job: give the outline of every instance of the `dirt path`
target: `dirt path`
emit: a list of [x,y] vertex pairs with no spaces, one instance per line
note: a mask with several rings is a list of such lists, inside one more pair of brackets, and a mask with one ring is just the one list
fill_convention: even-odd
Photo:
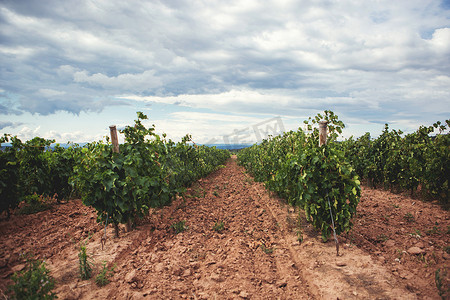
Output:
[[[421,268],[413,265],[415,257],[404,261],[415,268],[410,278],[403,277],[391,252],[400,243],[394,234],[388,236],[396,240],[394,246],[384,248],[385,239],[375,250],[364,243],[371,239],[360,233],[369,231],[353,231],[354,237],[341,238],[341,256],[336,257],[334,242],[322,243],[318,234],[303,220],[297,221],[297,212],[275,197],[271,197],[261,183],[255,183],[242,167],[237,166],[234,158],[227,162],[226,166],[194,184],[187,192],[184,199],[179,198],[170,206],[160,209],[151,210],[149,217],[138,224],[138,228],[114,240],[112,227],[107,229],[108,240],[103,250],[100,241],[104,230],[95,221],[95,212],[77,200],[31,216],[13,216],[11,221],[0,221],[0,289],[4,291],[10,274],[24,267],[18,255],[26,250],[33,250],[39,258],[45,257],[53,275],[58,282],[56,291],[60,299],[313,299],[425,299],[440,299],[429,277],[420,284],[412,284],[416,275],[428,274]],[[117,265],[116,272],[107,286],[100,288],[91,280],[85,281],[79,280],[77,252],[80,240],[85,242],[97,266],[103,261]],[[443,236],[431,236],[436,251],[441,257],[435,266],[448,267],[448,259],[441,251],[448,240],[447,234]],[[363,190],[362,209],[367,217],[373,204]],[[177,235],[170,226],[183,221],[187,229]],[[300,227],[303,233],[303,242],[299,243],[296,236]],[[444,212],[440,226],[450,225]],[[225,229],[216,231],[212,228],[223,223]],[[361,217],[355,228],[362,226],[362,220],[368,221]],[[439,208],[433,207],[435,216]]]

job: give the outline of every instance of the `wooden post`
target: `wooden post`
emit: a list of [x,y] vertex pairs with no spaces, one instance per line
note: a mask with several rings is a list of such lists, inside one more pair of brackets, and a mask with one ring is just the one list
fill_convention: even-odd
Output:
[[[118,139],[117,130],[115,125],[111,125],[110,127],[109,125],[110,130],[111,140],[113,147],[113,152],[118,153],[119,153],[119,146]],[[118,224],[114,223],[115,235],[117,237],[119,237],[119,228]]]
[[320,121],[319,124],[319,147],[327,143],[327,126],[328,122],[326,121]]
[[119,153],[119,146],[118,139],[117,130],[115,125],[111,125],[110,127],[109,125],[110,131],[111,139],[113,147],[113,152],[118,153]]
[[[110,126],[111,139],[113,147],[113,152],[118,153],[119,153],[119,147],[117,131],[115,124]],[[132,222],[131,218],[127,220],[126,227],[126,231],[129,232],[132,230]],[[118,224],[115,224],[116,237],[120,236],[118,231],[120,229],[118,228]]]

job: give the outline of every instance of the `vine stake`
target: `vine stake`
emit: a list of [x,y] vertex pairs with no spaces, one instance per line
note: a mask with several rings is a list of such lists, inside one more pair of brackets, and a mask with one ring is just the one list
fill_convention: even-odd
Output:
[[[117,132],[116,125],[111,125],[110,127],[109,125],[111,137],[111,141],[113,146],[113,152],[118,153],[119,153],[119,149],[118,136]],[[119,231],[118,224],[114,223],[115,235],[115,237],[119,237]]]
[[[328,122],[323,120],[319,122],[319,147],[323,146],[321,145],[326,145],[327,141],[327,126]],[[331,205],[328,194],[327,193],[327,198],[329,206],[331,219],[332,223],[333,234],[336,246],[336,253],[338,257],[339,255],[339,243],[336,234],[334,220],[332,212]]]

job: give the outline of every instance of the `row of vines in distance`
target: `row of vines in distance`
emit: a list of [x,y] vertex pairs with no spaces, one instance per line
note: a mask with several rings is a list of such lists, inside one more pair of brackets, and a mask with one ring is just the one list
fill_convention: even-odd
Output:
[[421,126],[417,131],[403,136],[403,132],[399,130],[390,130],[387,124],[378,138],[371,139],[369,132],[356,139],[350,138],[340,144],[360,177],[373,187],[381,187],[388,188],[395,192],[409,191],[413,195],[419,190],[422,198],[436,199],[446,206],[449,205],[450,152],[450,136],[448,132],[450,121],[446,119],[446,123],[437,122],[430,126]]
[[80,195],[84,204],[96,208],[98,222],[114,224],[116,229],[119,223],[127,223],[146,214],[150,207],[159,207],[169,204],[176,194],[183,192],[185,187],[216,169],[230,157],[229,151],[212,147],[192,145],[190,136],[186,136],[178,143],[166,139],[165,134],[161,136],[155,133],[155,127],[146,128],[141,122],[148,117],[139,111],[134,126],[128,126],[120,132],[125,135],[125,143],[120,145],[120,152],[116,154],[108,140],[91,143],[81,147],[74,145],[66,149],[58,146],[48,147],[55,141],[38,138],[23,143],[17,138],[5,134],[1,139],[1,143],[10,142],[12,146],[0,151],[0,213],[4,211],[10,212],[18,203],[31,194],[48,195],[58,194],[58,198],[66,198]]
[[[438,122],[428,127],[422,126],[416,132],[403,136],[401,131],[389,131],[388,124],[378,139],[371,139],[368,133],[356,140],[352,138],[338,142],[338,137],[344,127],[344,123],[332,111],[325,111],[324,115],[319,114],[305,121],[308,130],[299,129],[265,140],[261,143],[240,151],[238,155],[238,162],[242,165],[259,181],[264,182],[268,189],[277,193],[292,205],[298,206],[304,210],[307,218],[321,233],[325,241],[331,233],[331,209],[337,234],[350,230],[352,226],[351,219],[355,213],[360,196],[360,183],[361,179],[375,186],[383,186],[397,192],[408,190],[413,193],[419,188],[424,196],[439,200],[448,206],[448,187],[450,159],[450,136],[447,132],[450,120],[446,120],[446,125]],[[313,127],[322,119],[328,121],[329,143],[319,147],[319,130]]]

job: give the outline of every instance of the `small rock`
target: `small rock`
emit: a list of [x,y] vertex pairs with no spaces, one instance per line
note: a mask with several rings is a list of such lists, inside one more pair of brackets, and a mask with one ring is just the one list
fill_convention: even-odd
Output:
[[395,245],[395,241],[393,240],[388,240],[385,242],[385,246],[390,247],[394,247]]
[[340,267],[343,267],[347,265],[344,261],[340,260],[336,260],[336,265]]
[[224,278],[218,274],[214,273],[212,273],[210,278],[215,281],[217,282],[221,282],[225,281],[225,278]]
[[308,241],[301,244],[305,247],[308,246],[313,246],[314,244],[314,242],[312,241]]
[[278,286],[280,288],[282,288],[287,286],[287,282],[284,280],[280,282],[279,281]]
[[157,273],[163,272],[165,267],[164,268],[164,263],[160,263],[156,264],[154,268],[155,272],[159,272]]
[[149,259],[151,263],[152,262],[156,262],[158,259],[158,255],[156,253],[152,253]]
[[414,292],[416,290],[416,286],[412,283],[411,282],[407,283],[406,287],[409,291]]
[[14,245],[12,240],[7,240],[5,241],[4,242],[4,246],[5,244],[6,248],[14,248]]
[[410,248],[406,251],[410,254],[417,255],[424,253],[424,250],[420,249],[422,248],[416,247],[415,246]]
[[183,277],[187,277],[191,275],[192,273],[190,269],[186,269],[186,271],[185,269],[182,275]]
[[407,271],[403,271],[399,273],[401,278],[409,280],[413,278],[415,276],[410,272]]
[[206,262],[206,265],[209,265],[207,266],[215,264],[218,262],[211,260],[213,261]]
[[378,256],[379,261],[384,263],[385,261],[385,257],[384,256],[380,256],[379,258]]
[[240,297],[244,299],[248,299],[249,295],[247,292],[243,291],[242,290],[239,294],[239,298]]
[[129,283],[131,283],[135,281],[136,279],[136,270],[132,270],[132,271],[128,273],[125,277],[125,281]]
[[198,262],[191,262],[190,264],[193,269],[195,270],[199,269],[200,265],[200,263]]
[[81,214],[78,212],[74,212],[70,214],[69,213],[68,217],[72,218]]
[[294,208],[290,207],[292,208],[289,208],[289,212],[292,213],[294,213],[295,212]]
[[0,259],[0,269],[6,267],[7,265],[7,260],[5,259]]
[[11,268],[11,269],[14,273],[17,272],[21,271],[25,268],[25,264],[20,264],[18,265],[17,265]]
[[173,273],[173,275],[177,276],[181,276],[183,272],[183,268],[179,267],[175,267],[177,268],[174,268]]
[[423,242],[419,242],[415,244],[415,247],[422,248],[424,248],[425,247]]

